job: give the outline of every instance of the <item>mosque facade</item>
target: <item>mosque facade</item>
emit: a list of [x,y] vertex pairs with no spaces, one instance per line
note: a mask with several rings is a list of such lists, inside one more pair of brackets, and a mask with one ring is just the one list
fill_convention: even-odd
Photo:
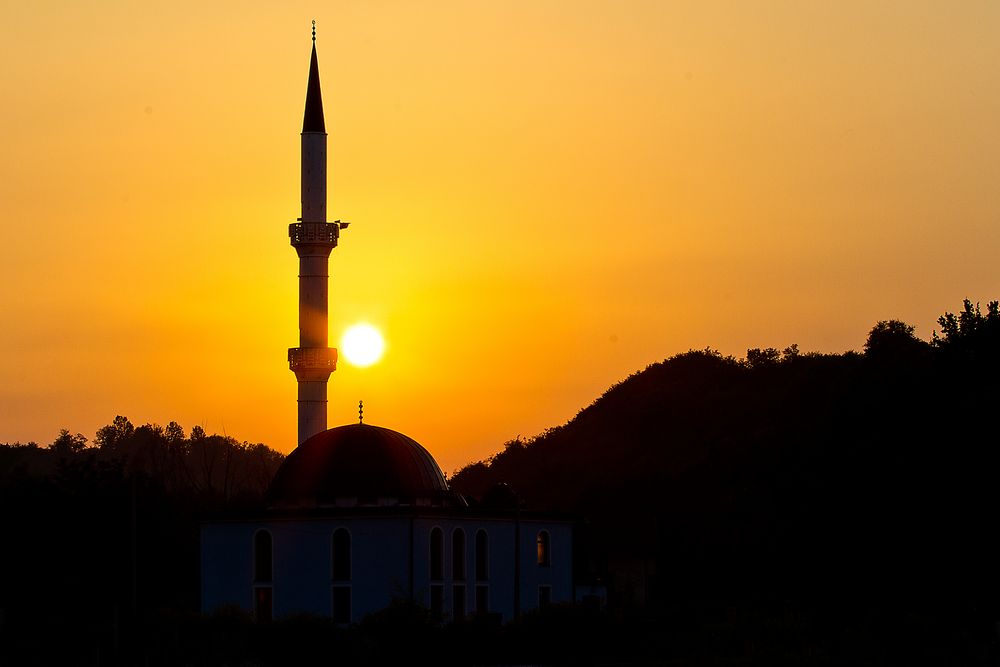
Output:
[[477,504],[450,490],[434,457],[419,443],[397,431],[360,422],[327,429],[327,381],[336,367],[337,351],[328,346],[328,261],[346,223],[326,221],[326,133],[314,32],[302,134],[302,218],[289,226],[289,238],[299,257],[299,347],[288,350],[288,361],[298,383],[298,447],[290,453],[272,479],[264,510],[252,515],[223,517],[204,522],[201,528],[201,608],[206,614],[223,608],[239,608],[261,621],[299,614],[327,615],[340,624],[352,623],[401,599],[417,602],[443,621],[486,615],[508,621],[528,611],[573,601],[573,523],[568,518],[523,511],[510,490],[499,489]]

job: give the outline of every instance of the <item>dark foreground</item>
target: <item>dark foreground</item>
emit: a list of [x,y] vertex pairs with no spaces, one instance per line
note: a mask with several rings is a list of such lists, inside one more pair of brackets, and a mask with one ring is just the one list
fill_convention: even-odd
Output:
[[864,618],[853,618],[848,610],[804,611],[789,602],[722,604],[709,602],[666,610],[661,616],[625,619],[576,608],[555,608],[503,626],[490,617],[451,624],[435,623],[425,610],[403,602],[350,628],[338,628],[325,619],[310,617],[291,618],[259,625],[241,613],[231,612],[202,617],[194,614],[150,613],[140,622],[103,622],[96,618],[50,618],[47,624],[9,615],[4,620],[0,665],[221,665],[262,666],[442,664],[449,665],[569,664],[577,665],[995,665],[998,654],[995,627],[970,627],[970,618],[959,609],[926,613],[898,608],[868,609]]

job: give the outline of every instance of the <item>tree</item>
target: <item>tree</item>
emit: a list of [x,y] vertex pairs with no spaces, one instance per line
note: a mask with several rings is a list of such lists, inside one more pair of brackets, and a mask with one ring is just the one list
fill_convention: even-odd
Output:
[[915,327],[899,320],[884,320],[877,322],[869,332],[864,348],[865,355],[870,358],[889,359],[911,358],[916,354],[920,354],[930,346],[915,335]]
[[757,348],[747,349],[745,364],[750,368],[758,368],[773,365],[780,362],[782,353],[774,348],[769,348],[763,349]]
[[66,456],[76,454],[83,450],[86,446],[87,438],[79,433],[73,435],[66,429],[60,429],[59,436],[47,447],[61,456]]
[[978,302],[974,307],[970,299],[963,299],[963,310],[956,315],[948,311],[938,318],[938,323],[941,327],[943,335],[939,336],[935,330],[931,344],[940,348],[949,348],[972,354],[993,347],[1000,341],[1000,303],[994,301],[988,302],[986,315],[982,313]]
[[170,421],[163,430],[162,437],[164,444],[164,483],[171,488],[178,488],[185,484],[195,486],[186,460],[188,452],[188,442],[185,437],[184,429],[175,421]]
[[102,427],[97,431],[94,441],[97,446],[103,451],[111,453],[116,453],[120,451],[124,442],[132,436],[135,430],[131,422],[125,416],[117,415],[114,419],[112,424]]
[[147,423],[135,429],[129,440],[128,455],[130,468],[153,474],[158,477],[164,477],[168,456],[167,444],[163,428],[156,424]]
[[175,421],[170,421],[164,430],[164,437],[171,446],[176,445],[185,439],[184,429]]

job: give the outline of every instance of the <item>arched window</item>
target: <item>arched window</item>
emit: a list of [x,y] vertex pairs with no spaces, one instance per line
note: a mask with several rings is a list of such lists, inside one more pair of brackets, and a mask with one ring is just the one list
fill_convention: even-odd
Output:
[[444,610],[444,586],[440,583],[443,578],[444,569],[443,564],[443,532],[441,528],[433,527],[430,533],[430,542],[429,549],[430,553],[429,570],[430,580],[433,582],[430,587],[430,610],[434,618],[441,618]]
[[550,537],[548,532],[543,530],[538,533],[536,541],[537,545],[537,563],[539,566],[548,567],[550,564]]
[[466,533],[461,527],[453,530],[452,541],[452,577],[453,581],[452,592],[452,619],[461,621],[466,615],[466,588],[464,583],[466,579]]
[[332,579],[336,582],[343,582],[350,581],[351,577],[351,537],[349,531],[344,528],[339,528],[333,532],[332,545]]
[[475,541],[475,575],[477,581],[487,581],[489,578],[489,541],[487,532],[483,529],[477,530]]
[[273,576],[272,537],[268,530],[259,530],[255,533],[253,548],[254,557],[253,562],[254,584],[253,588],[254,598],[254,618],[259,622],[269,622],[272,618],[273,593],[272,586]]
[[443,580],[443,533],[440,528],[434,527],[430,533],[430,555],[429,572],[431,580]]
[[351,584],[352,569],[351,538],[350,532],[345,528],[339,528],[334,531],[332,538],[331,561],[331,573],[333,582],[332,591],[332,618],[335,623],[343,624],[350,623],[352,619]]
[[453,532],[452,545],[452,558],[453,580],[458,581],[464,581],[466,577],[466,553],[465,534],[464,530],[460,528],[456,528]]
[[270,583],[273,577],[272,566],[272,537],[268,530],[260,530],[255,534],[254,541],[254,579],[255,583]]

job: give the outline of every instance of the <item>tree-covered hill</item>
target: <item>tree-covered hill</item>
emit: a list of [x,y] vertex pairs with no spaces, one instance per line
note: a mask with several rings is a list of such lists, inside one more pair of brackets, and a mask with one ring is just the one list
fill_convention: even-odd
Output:
[[587,521],[596,570],[614,576],[614,563],[634,557],[652,563],[646,599],[664,602],[689,597],[789,596],[794,599],[955,599],[977,605],[1000,605],[1000,551],[995,528],[1000,507],[1000,439],[995,421],[1000,403],[1000,314],[994,302],[984,312],[967,301],[962,312],[940,317],[941,333],[928,342],[915,338],[912,327],[897,321],[878,322],[871,331],[863,353],[802,354],[796,348],[752,350],[741,361],[709,350],[687,352],[652,365],[616,385],[571,420],[526,442],[513,441],[489,460],[465,467],[450,480],[453,488],[476,498],[499,481],[510,485],[526,505],[574,512]]

